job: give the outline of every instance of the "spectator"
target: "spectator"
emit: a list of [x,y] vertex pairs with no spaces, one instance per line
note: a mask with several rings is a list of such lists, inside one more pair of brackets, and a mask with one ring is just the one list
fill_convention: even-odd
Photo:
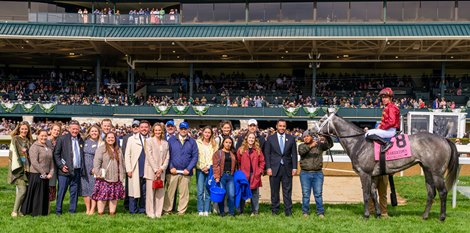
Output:
[[125,165],[127,174],[129,181],[129,212],[132,214],[142,213],[141,214],[145,213],[146,209],[145,204],[146,196],[146,180],[144,179],[145,169],[145,162],[146,156],[145,145],[146,141],[149,136],[149,131],[150,123],[145,120],[140,121],[139,130],[140,134],[130,138],[129,139],[126,146],[125,159]]
[[9,158],[8,181],[11,184],[16,184],[16,196],[14,205],[13,210],[11,214],[12,217],[17,217],[20,210],[21,210],[27,190],[28,179],[27,174],[29,171],[29,166],[28,159],[29,157],[28,152],[30,148],[33,141],[31,133],[31,128],[29,122],[23,121],[17,125],[11,134],[11,138],[12,137],[9,149]]
[[80,178],[84,170],[80,170],[84,167],[84,155],[83,148],[84,142],[79,133],[80,125],[78,121],[72,120],[69,124],[69,134],[64,135],[59,138],[53,153],[54,157],[54,161],[58,169],[58,193],[56,205],[56,215],[62,215],[62,206],[65,195],[70,186],[70,204],[69,213],[75,213],[77,205],[79,192],[81,183]]
[[84,171],[81,177],[81,194],[84,198],[84,202],[86,207],[86,215],[93,215],[96,207],[96,200],[91,199],[93,192],[95,184],[95,179],[93,175],[95,153],[98,147],[102,145],[103,143],[100,136],[101,134],[100,129],[97,125],[93,125],[87,130],[87,134],[83,150],[84,152],[84,167],[82,168]]
[[302,212],[305,217],[310,214],[310,195],[313,190],[316,206],[316,213],[320,218],[324,218],[324,212],[322,194],[323,182],[324,178],[322,170],[323,160],[323,152],[327,150],[333,146],[333,140],[329,137],[320,137],[314,132],[308,130],[303,133],[303,143],[299,145],[298,150],[300,157],[300,168],[301,166],[300,178],[302,190]]
[[197,140],[198,152],[199,150],[198,161],[196,166],[197,192],[197,210],[200,216],[208,216],[210,209],[210,200],[209,193],[206,187],[207,182],[209,177],[209,170],[212,165],[212,156],[218,148],[214,139],[214,134],[210,126],[207,126],[202,129],[202,136]]
[[216,139],[215,139],[218,146],[218,147],[222,146],[222,144],[223,138],[228,137],[232,137],[232,141],[234,141],[234,139],[232,136],[233,127],[231,122],[227,120],[225,120],[220,123],[220,127],[221,135],[220,133]]
[[152,137],[147,139],[146,148],[147,152],[145,159],[146,159],[144,172],[145,172],[144,178],[146,179],[147,192],[146,195],[146,213],[149,218],[160,218],[162,214],[165,193],[165,189],[163,187],[155,189],[154,190],[152,185],[154,180],[161,179],[163,184],[165,177],[165,172],[168,166],[169,160],[169,151],[168,142],[164,140],[165,135],[163,123],[155,123],[152,128]]
[[[132,126],[132,134],[128,133],[123,137],[122,142],[121,149],[122,147],[122,152],[125,153],[126,151],[127,143],[130,137],[135,137],[139,134],[140,130],[139,126],[141,121],[135,120],[132,123],[131,128]],[[129,201],[128,190],[129,184],[127,174],[125,177],[125,191],[124,206],[126,210],[129,210]],[[124,161],[123,161],[124,163],[126,162]]]
[[[237,152],[237,156],[238,166],[245,175],[250,183],[250,187],[252,195],[251,202],[251,216],[258,215],[259,209],[259,195],[260,197],[259,188],[262,186],[261,177],[263,175],[265,166],[265,161],[264,157],[260,143],[258,139],[258,135],[254,132],[249,131],[244,138],[242,143],[240,147]],[[240,213],[244,213],[245,200],[241,199],[240,208]]]
[[[50,125],[49,135],[50,135],[46,143],[48,147],[49,148],[53,151],[56,145],[58,137],[61,135],[61,131],[62,125],[59,123],[54,123]],[[52,178],[49,179],[49,200],[50,202],[55,200],[56,198],[57,193],[56,189],[57,177],[57,173],[56,169],[54,169],[54,173],[52,174]]]
[[276,126],[277,133],[268,137],[265,148],[265,153],[267,173],[270,177],[271,197],[271,206],[273,215],[278,215],[280,204],[279,192],[280,194],[280,185],[282,181],[282,190],[286,216],[292,216],[292,178],[297,172],[297,148],[296,143],[292,135],[286,134],[286,121],[282,119],[279,119]]
[[29,157],[31,162],[28,179],[28,187],[25,200],[20,211],[25,215],[30,214],[33,216],[48,215],[49,211],[49,179],[51,179],[54,173],[54,165],[52,157],[52,150],[47,145],[47,130],[40,130],[38,133],[38,140],[29,148]]
[[112,127],[113,127],[112,122],[111,120],[106,118],[101,121],[101,139],[104,140],[105,135],[109,133],[111,131]]
[[99,146],[95,152],[93,173],[96,174],[96,179],[92,197],[93,200],[97,200],[98,212],[99,215],[103,215],[104,213],[106,203],[109,202],[109,211],[110,215],[115,215],[118,200],[123,199],[125,194],[122,182],[125,176],[124,158],[120,150],[116,138],[114,131],[106,134],[104,145]]
[[170,155],[169,168],[168,166],[169,173],[166,178],[168,183],[167,187],[167,191],[165,194],[164,207],[163,209],[165,213],[170,213],[172,209],[176,190],[178,190],[179,196],[179,201],[177,209],[179,215],[183,215],[187,210],[189,199],[189,187],[193,168],[195,167],[198,160],[198,148],[195,140],[188,136],[188,130],[189,126],[187,122],[181,122],[179,126],[180,130],[179,134],[168,139]]
[[[228,214],[231,216],[235,216],[235,189],[233,175],[235,171],[236,163],[236,155],[233,153],[234,149],[234,140],[230,137],[224,137],[222,141],[222,146],[219,147],[219,150],[214,153],[212,159],[214,175],[215,180],[226,192],[228,207]],[[219,214],[223,217],[225,215],[224,200],[218,203]]]
[[166,129],[165,140],[168,141],[169,141],[170,137],[175,136],[176,134],[176,130],[175,125],[173,120],[170,120],[166,122],[165,127],[166,125]]

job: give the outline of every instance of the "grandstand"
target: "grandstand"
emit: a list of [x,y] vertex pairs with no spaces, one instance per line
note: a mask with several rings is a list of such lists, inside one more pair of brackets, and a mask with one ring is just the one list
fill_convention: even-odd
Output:
[[2,116],[68,117],[89,116],[124,118],[169,119],[180,118],[197,120],[201,117],[199,110],[191,108],[184,113],[172,108],[163,115],[151,105],[211,105],[204,115],[207,120],[240,120],[253,117],[268,121],[282,117],[305,122],[319,117],[321,111],[313,114],[297,109],[294,115],[286,108],[337,106],[342,108],[339,113],[353,121],[373,123],[378,120],[381,112],[376,96],[378,90],[387,85],[397,92],[397,104],[404,109],[403,113],[417,109],[428,111],[437,97],[439,102],[444,98],[444,104],[436,107],[462,111],[469,109],[470,83],[467,63],[470,59],[469,20],[470,1],[338,1],[328,0],[262,1],[258,0],[240,1],[208,0],[190,1],[185,0],[147,1],[118,0],[100,1],[65,1],[44,0],[40,1],[0,1],[0,68],[2,101],[12,107],[11,103],[50,102],[59,104],[48,112],[41,107],[8,109],[0,106]]

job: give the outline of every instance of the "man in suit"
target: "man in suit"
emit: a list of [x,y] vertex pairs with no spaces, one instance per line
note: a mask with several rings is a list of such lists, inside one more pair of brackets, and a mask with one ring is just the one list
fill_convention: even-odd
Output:
[[273,135],[269,136],[265,144],[265,151],[264,151],[266,162],[267,173],[270,177],[271,200],[272,204],[271,206],[273,215],[278,215],[280,204],[280,198],[279,194],[281,181],[282,183],[282,187],[283,199],[285,207],[285,216],[292,216],[292,176],[297,173],[297,146],[294,137],[285,133],[286,129],[286,121],[282,119],[279,119],[276,125],[277,132]]
[[128,182],[129,206],[129,212],[132,214],[140,213],[145,214],[146,185],[146,181],[144,178],[145,152],[145,146],[146,140],[149,135],[150,124],[147,120],[142,120],[139,125],[139,129],[140,133],[134,135],[129,138],[126,145],[125,156],[125,166],[128,178]]
[[176,129],[175,124],[173,120],[170,120],[166,122],[165,126],[166,130],[165,139],[167,142],[170,138],[171,137],[176,135]]
[[[139,134],[140,131],[139,130],[140,121],[136,120],[135,119],[132,123],[132,134],[127,134],[123,139],[121,147],[122,148],[122,152],[125,152],[126,150],[127,143],[130,137],[132,137]],[[129,205],[128,186],[128,178],[126,175],[125,184],[125,193],[126,193],[124,201],[124,206],[126,210],[129,210]]]
[[53,152],[54,162],[58,170],[58,189],[56,207],[56,215],[62,215],[62,206],[66,191],[70,186],[70,204],[69,213],[75,213],[77,205],[81,181],[81,173],[85,171],[80,168],[84,167],[84,155],[83,148],[84,142],[79,133],[80,129],[79,121],[73,120],[69,122],[69,132],[71,133],[59,137]]

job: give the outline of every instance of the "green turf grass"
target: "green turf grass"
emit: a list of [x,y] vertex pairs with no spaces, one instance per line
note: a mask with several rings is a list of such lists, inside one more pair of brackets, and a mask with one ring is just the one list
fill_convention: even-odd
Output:
[[[68,209],[68,197],[64,202],[64,213],[61,217],[54,214],[44,217],[25,217],[11,218],[10,214],[15,194],[14,186],[6,183],[7,172],[5,168],[0,168],[0,232],[132,232],[211,232],[261,232],[265,233],[304,232],[359,232],[363,233],[380,232],[470,232],[470,200],[462,195],[458,195],[458,206],[455,210],[451,208],[451,196],[448,197],[448,212],[447,220],[443,223],[438,220],[439,208],[438,199],[434,204],[428,221],[421,220],[421,215],[424,209],[426,194],[423,177],[421,176],[395,178],[398,193],[407,200],[407,205],[395,207],[389,206],[389,219],[376,219],[372,217],[367,221],[362,218],[363,206],[359,204],[325,204],[326,214],[325,219],[320,219],[314,215],[307,218],[302,217],[300,202],[294,205],[292,217],[285,217],[284,215],[272,216],[269,205],[264,203],[260,207],[260,216],[252,217],[247,214],[231,217],[222,218],[214,215],[207,217],[197,216],[196,205],[196,196],[194,178],[191,188],[190,204],[186,215],[182,216],[172,215],[164,216],[160,219],[150,219],[143,215],[130,215],[124,211],[121,201],[116,216],[88,216],[84,213],[85,209],[82,198],[79,199],[78,213],[73,215],[66,213]],[[470,177],[460,177],[461,184],[470,186]],[[55,207],[55,201],[52,206],[53,211]]]

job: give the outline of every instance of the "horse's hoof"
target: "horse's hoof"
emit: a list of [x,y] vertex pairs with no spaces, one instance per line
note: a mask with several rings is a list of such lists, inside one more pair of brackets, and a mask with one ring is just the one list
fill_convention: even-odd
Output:
[[369,219],[369,215],[364,215],[363,218],[364,216],[364,220],[368,220]]
[[439,220],[442,222],[445,221],[446,217],[447,216],[440,216]]
[[381,214],[377,214],[376,217],[378,219],[380,219],[381,218]]
[[428,218],[428,215],[422,215],[422,219],[425,220],[429,219]]

